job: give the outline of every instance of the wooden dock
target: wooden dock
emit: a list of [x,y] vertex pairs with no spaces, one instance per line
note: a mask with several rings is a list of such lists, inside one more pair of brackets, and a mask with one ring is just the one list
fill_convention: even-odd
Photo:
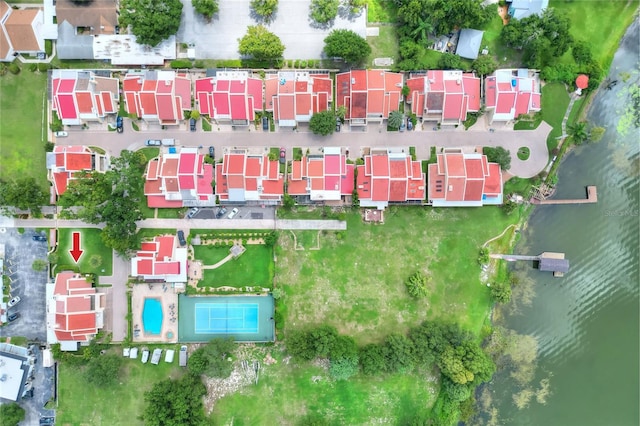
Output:
[[532,204],[541,205],[576,204],[580,204],[597,203],[597,186],[587,186],[586,190],[587,192],[587,197],[584,199],[547,199],[541,200],[534,198],[530,199]]
[[505,254],[490,254],[491,258],[504,260],[508,262],[521,261],[538,261],[538,270],[552,272],[555,277],[563,277],[565,273],[569,271],[569,261],[565,257],[565,253],[549,252],[544,252],[537,256]]

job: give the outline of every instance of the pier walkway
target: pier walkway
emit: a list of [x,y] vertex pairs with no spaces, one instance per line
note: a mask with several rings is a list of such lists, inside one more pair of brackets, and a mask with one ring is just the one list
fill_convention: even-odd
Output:
[[597,203],[598,199],[597,194],[597,186],[587,186],[587,197],[584,199],[551,199],[539,200],[535,198],[531,198],[531,203],[537,205],[547,205],[570,204],[582,204]]

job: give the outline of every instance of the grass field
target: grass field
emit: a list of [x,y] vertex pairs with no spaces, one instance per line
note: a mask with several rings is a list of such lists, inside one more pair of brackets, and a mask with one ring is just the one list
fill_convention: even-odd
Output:
[[0,78],[0,164],[0,179],[7,179],[21,177],[33,177],[42,188],[48,190],[49,184],[46,178],[45,155],[44,144],[46,137],[46,117],[43,113],[47,74],[28,71],[23,65],[23,70],[17,75],[8,73]]
[[569,96],[563,83],[548,83],[542,89],[542,105],[541,109],[544,120],[554,128],[549,134],[547,138],[547,146],[550,151],[557,147],[558,142],[555,138],[561,136],[562,132],[562,121],[569,103]]
[[375,58],[389,57],[394,59],[396,63],[398,60],[398,39],[395,27],[390,25],[388,25],[379,27],[379,35],[376,37],[367,37],[367,41],[370,46],[372,51],[366,63],[367,67],[371,67]]
[[[167,378],[179,378],[185,370],[178,367],[177,353],[172,364],[164,363],[164,353],[160,365],[142,364],[139,359],[124,359],[122,369],[123,373],[118,384],[106,387],[88,386],[83,375],[83,369],[64,362],[59,363],[59,406],[57,410],[57,423],[63,425],[122,425],[132,426],[145,424],[137,417],[144,411],[144,392],[151,389],[154,383]],[[163,346],[149,346],[150,350],[156,347],[178,350],[178,345],[167,345]],[[121,347],[117,346],[109,351],[121,356]]]
[[[201,287],[215,287],[228,286],[232,287],[257,286],[268,288],[272,287],[273,268],[272,249],[263,245],[245,245],[246,251],[237,259],[229,261],[217,269],[209,270],[204,270],[204,279],[197,285]],[[209,245],[194,246],[195,258],[200,260],[206,265],[213,265],[229,255],[229,246],[216,247]]]
[[[112,250],[104,246],[101,237],[101,230],[96,228],[74,229],[60,228],[58,231],[58,247],[56,251],[59,255],[58,268],[59,272],[64,265],[73,267],[77,265],[81,273],[94,273],[100,276],[105,276],[112,275]],[[72,247],[72,231],[81,231],[81,249],[85,251],[80,258],[78,264],[75,263],[69,252]],[[90,266],[90,260],[93,255],[99,255],[102,259],[101,265],[95,268]]]
[[[457,321],[464,327],[478,333],[485,321],[490,303],[488,290],[479,283],[480,270],[476,261],[480,245],[516,220],[515,216],[509,218],[498,208],[486,207],[479,209],[439,209],[404,207],[391,207],[385,214],[385,224],[381,226],[365,225],[357,214],[348,215],[348,232],[322,234],[320,238],[320,250],[308,250],[316,244],[312,233],[296,233],[307,246],[305,250],[294,250],[291,233],[281,233],[277,249],[276,283],[287,292],[284,304],[285,330],[326,323],[335,326],[340,332],[351,335],[361,344],[378,341],[391,332],[402,332],[427,318],[441,318]],[[418,269],[430,275],[429,295],[426,299],[417,301],[409,297],[403,282]]]
[[283,362],[281,353],[274,350],[270,352],[278,362],[262,368],[258,385],[245,388],[242,392],[224,398],[217,403],[212,414],[213,424],[253,425],[300,424],[302,416],[311,415],[321,418],[333,425],[353,425],[376,424],[405,424],[406,417],[429,410],[434,401],[437,388],[436,383],[425,379],[428,374],[389,375],[383,379],[358,376],[348,381],[335,382],[328,380],[326,370],[319,366],[301,365]]

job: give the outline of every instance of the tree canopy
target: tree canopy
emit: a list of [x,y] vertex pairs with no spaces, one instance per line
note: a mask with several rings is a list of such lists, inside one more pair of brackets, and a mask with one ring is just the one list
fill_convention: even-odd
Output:
[[15,426],[25,419],[25,410],[17,403],[13,402],[13,403],[4,404],[0,405],[0,424],[10,426]]
[[155,46],[168,37],[177,33],[180,25],[183,5],[180,0],[122,0],[120,11],[120,21],[122,25],[127,25],[131,27],[131,31],[136,37],[139,43],[151,46]]
[[7,206],[13,206],[22,210],[30,210],[33,214],[37,216],[41,214],[41,207],[49,204],[49,199],[47,194],[37,183],[33,177],[22,177],[14,180],[4,181],[0,181],[0,205]]
[[263,18],[267,22],[271,21],[277,10],[278,4],[278,0],[251,0],[250,6],[256,14]]
[[510,170],[511,156],[510,151],[505,149],[501,147],[494,147],[496,148],[489,147],[485,147],[483,150],[484,154],[486,155],[489,162],[493,162],[499,164],[502,170]]
[[325,45],[324,50],[325,54],[329,57],[342,57],[347,63],[354,64],[360,64],[370,55],[371,49],[367,41],[356,33],[350,30],[340,29],[342,30],[333,30],[324,40]]
[[239,41],[239,54],[246,56],[250,56],[255,59],[260,60],[274,60],[282,58],[285,48],[279,37],[267,30],[267,28],[261,25],[247,27],[247,33]]
[[331,134],[335,131],[336,123],[336,117],[333,111],[327,110],[321,112],[313,114],[310,120],[309,125],[310,130],[315,134],[326,136]]
[[403,123],[404,114],[399,111],[399,110],[395,110],[390,112],[387,123],[388,127],[392,129],[397,130],[400,128]]
[[425,274],[420,271],[418,271],[411,275],[405,283],[408,292],[410,296],[415,298],[419,298],[423,297],[427,295],[427,286],[428,278]]
[[200,14],[204,17],[209,21],[219,10],[218,0],[191,0],[193,6],[196,12]]
[[113,384],[118,380],[120,373],[120,368],[122,364],[122,357],[114,355],[102,355],[91,358],[85,370],[84,375],[87,381],[88,382],[101,387],[107,386]]
[[472,69],[482,76],[488,75],[493,73],[498,67],[498,65],[492,56],[488,55],[480,55],[472,64]]
[[337,15],[340,4],[340,0],[311,0],[310,9],[310,15],[313,20],[321,24],[325,24],[333,20]]
[[199,425],[204,424],[205,419],[202,398],[206,393],[206,388],[198,375],[187,374],[176,380],[168,379],[155,383],[150,391],[145,392],[144,398],[146,403],[142,416],[145,424],[160,426],[170,426]]
[[463,68],[462,60],[460,56],[450,53],[445,53],[441,55],[438,61],[438,68],[446,70],[454,70]]
[[228,378],[233,370],[233,364],[228,359],[232,355],[236,348],[232,338],[227,339],[213,339],[206,345],[199,348],[193,352],[189,359],[188,364],[189,371],[195,374],[204,374],[210,377]]

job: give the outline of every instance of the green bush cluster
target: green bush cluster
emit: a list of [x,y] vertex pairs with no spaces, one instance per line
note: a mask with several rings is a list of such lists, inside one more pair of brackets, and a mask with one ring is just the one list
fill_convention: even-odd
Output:
[[170,65],[172,69],[182,69],[186,68],[188,69],[192,67],[192,63],[190,60],[184,59],[177,59],[179,60],[175,60],[171,61]]

